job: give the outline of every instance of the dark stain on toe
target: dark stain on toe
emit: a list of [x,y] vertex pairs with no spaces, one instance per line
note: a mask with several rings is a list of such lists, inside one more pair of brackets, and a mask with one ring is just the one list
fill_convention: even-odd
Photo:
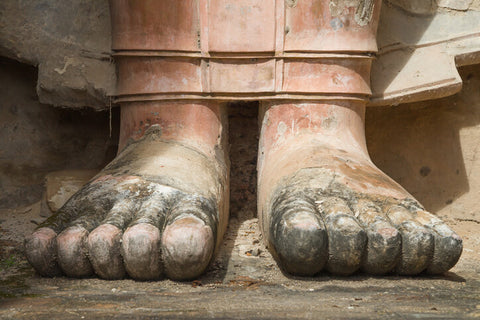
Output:
[[367,241],[367,233],[356,223],[356,219],[348,214],[340,213],[332,213],[324,218],[328,234],[328,243],[329,259],[327,265],[327,270],[332,273],[340,275],[350,275],[360,268],[362,259]]
[[285,271],[289,274],[310,276],[320,272],[323,268],[327,260],[327,251],[328,243],[327,234],[322,220],[315,208],[314,200],[307,196],[311,193],[305,192],[296,193],[280,192],[274,202],[272,213],[272,221],[270,225],[270,237],[269,241],[275,257],[279,260],[280,264]]

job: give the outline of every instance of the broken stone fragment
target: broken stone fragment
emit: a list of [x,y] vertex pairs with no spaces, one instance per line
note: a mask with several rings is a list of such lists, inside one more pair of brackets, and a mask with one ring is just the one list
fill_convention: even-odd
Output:
[[45,180],[45,186],[46,202],[50,211],[53,213],[63,206],[67,200],[92,178],[97,172],[97,170],[63,170],[61,171],[52,172],[46,175]]

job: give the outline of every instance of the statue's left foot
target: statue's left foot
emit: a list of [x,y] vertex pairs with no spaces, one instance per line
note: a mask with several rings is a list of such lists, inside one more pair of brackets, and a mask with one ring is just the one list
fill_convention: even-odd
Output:
[[287,273],[302,275],[313,275],[323,270],[336,274],[347,275],[359,270],[372,274],[382,274],[393,272],[404,275],[414,275],[425,271],[432,274],[444,273],[455,265],[462,251],[462,239],[437,217],[429,213],[405,190],[377,168],[370,160],[365,145],[363,127],[364,105],[350,103],[322,103],[284,104],[270,107],[265,116],[262,129],[259,163],[259,204],[261,225],[270,250]]

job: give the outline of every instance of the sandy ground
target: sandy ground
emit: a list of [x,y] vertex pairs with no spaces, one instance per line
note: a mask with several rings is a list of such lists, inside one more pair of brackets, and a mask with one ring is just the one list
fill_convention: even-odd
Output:
[[234,114],[231,120],[231,130],[239,133],[231,139],[232,148],[232,190],[231,217],[228,230],[218,255],[204,276],[193,282],[174,282],[167,280],[152,282],[140,282],[131,280],[109,281],[96,279],[42,278],[36,275],[23,256],[22,239],[44,218],[40,216],[41,203],[0,211],[0,318],[11,319],[62,319],[117,318],[121,319],[210,318],[276,318],[377,319],[392,318],[467,319],[480,318],[480,222],[472,217],[446,218],[447,223],[462,236],[464,243],[464,252],[458,264],[444,276],[434,277],[402,277],[394,276],[374,277],[358,273],[351,277],[335,277],[328,274],[321,274],[314,278],[296,278],[283,274],[263,244],[255,214],[255,150],[251,149],[252,143],[257,137],[255,118],[251,115],[257,110],[253,107]]
[[194,282],[174,282],[167,280],[152,282],[139,282],[131,280],[113,281],[94,279],[42,278],[35,274],[22,255],[21,242],[24,235],[33,230],[37,221],[41,220],[38,203],[19,210],[1,213],[0,308],[0,317],[7,319],[44,319],[59,318],[63,319],[116,318],[126,319],[149,318],[327,318],[335,319],[366,318],[419,318],[464,319],[480,317],[480,268],[478,222],[470,221],[450,221],[451,226],[464,238],[464,252],[458,264],[443,277],[402,277],[394,276],[376,277],[360,274],[346,278],[322,274],[314,278],[293,278],[282,273],[262,243],[256,218],[242,219],[232,219],[222,247],[217,258],[204,276]]

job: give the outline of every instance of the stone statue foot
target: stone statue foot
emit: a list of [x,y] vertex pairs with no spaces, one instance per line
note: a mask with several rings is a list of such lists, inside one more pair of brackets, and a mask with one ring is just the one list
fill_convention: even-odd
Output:
[[364,136],[364,105],[359,102],[280,104],[266,106],[261,135],[259,162],[259,209],[261,224],[269,249],[286,272],[299,275],[313,275],[323,270],[340,275],[349,275],[359,270],[371,274],[384,274],[392,272],[404,275],[415,275],[425,271],[431,274],[441,274],[453,267],[458,260],[462,251],[462,239],[437,217],[427,212],[411,195],[374,165],[368,156]]
[[[206,269],[223,234],[227,220],[228,206],[226,199],[228,170],[223,153],[224,134],[223,125],[226,117],[219,106],[172,104],[122,106],[122,136],[132,139],[114,160],[76,194],[54,215],[41,224],[35,232],[26,239],[25,247],[28,260],[41,276],[54,276],[64,274],[71,277],[86,277],[95,274],[104,279],[120,279],[128,275],[134,279],[145,280],[157,279],[163,276],[177,280],[191,279],[198,276]],[[120,144],[126,144],[125,138],[121,139]]]

